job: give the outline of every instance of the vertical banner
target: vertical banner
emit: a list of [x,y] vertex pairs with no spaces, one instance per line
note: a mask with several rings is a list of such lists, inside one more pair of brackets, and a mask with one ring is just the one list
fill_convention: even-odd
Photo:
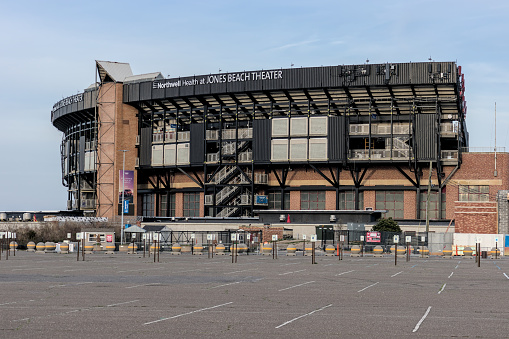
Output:
[[[131,205],[134,201],[133,202],[134,182],[134,171],[125,171],[119,170],[119,204],[123,203],[122,202],[122,189],[124,186],[124,201],[128,201]],[[124,172],[124,175],[122,175],[122,172]]]

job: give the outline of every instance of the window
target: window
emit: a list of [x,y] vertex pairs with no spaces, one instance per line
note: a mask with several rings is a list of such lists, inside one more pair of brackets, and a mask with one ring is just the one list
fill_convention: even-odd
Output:
[[142,215],[151,217],[154,216],[154,195],[152,194],[143,194],[142,197]]
[[489,186],[487,185],[480,186],[472,185],[460,185],[459,188],[459,201],[479,201],[477,202],[489,201]]
[[325,191],[301,191],[301,210],[324,210],[325,208]]
[[184,193],[183,212],[183,216],[186,217],[199,217],[200,213],[200,194],[198,193]]
[[281,197],[282,198],[281,192],[269,192],[268,195],[268,209],[283,210],[289,210],[290,208],[290,192],[285,192],[284,195],[285,200],[283,208],[282,207]]
[[376,198],[375,207],[376,210],[389,210],[384,216],[386,218],[392,217],[394,219],[404,219],[404,192],[400,191],[377,191],[375,197]]
[[[438,192],[430,192],[430,198],[429,209],[428,211],[430,219],[439,219],[439,211]],[[421,192],[420,197],[420,218],[425,220],[426,216],[427,196],[427,192]],[[442,214],[442,218],[445,218],[446,212],[446,194],[441,192],[442,198],[441,208]]]
[[167,217],[171,217],[175,216],[175,195],[170,193],[169,197],[167,194],[162,194],[160,197],[160,216]]
[[[339,209],[342,210],[354,210],[355,208],[355,191],[350,191],[346,192],[340,192],[339,195]],[[363,196],[363,192],[359,192],[359,209],[362,210],[364,209]]]

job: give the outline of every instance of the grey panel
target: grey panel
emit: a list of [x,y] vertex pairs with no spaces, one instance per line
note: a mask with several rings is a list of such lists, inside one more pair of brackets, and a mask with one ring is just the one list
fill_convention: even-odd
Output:
[[151,164],[151,154],[152,150],[151,148],[152,144],[151,139],[152,141],[152,129],[151,127],[141,128],[140,149],[139,147],[140,152],[139,156],[140,166],[147,166]]
[[130,84],[129,87],[129,100],[132,101],[139,101],[139,83],[134,83],[136,84]]
[[415,148],[414,153],[416,157],[417,161],[423,161],[436,160],[437,156],[437,149],[436,116],[435,114],[417,114],[415,119],[416,123]]
[[271,143],[271,120],[266,119],[253,120],[253,160],[258,163],[270,163]]
[[345,158],[346,143],[345,124],[345,116],[330,116],[328,124],[328,156],[330,161],[343,161]]
[[140,84],[140,100],[151,100],[152,98],[152,82],[144,82]]
[[204,129],[204,124],[202,123],[200,124],[192,124],[190,127],[190,163],[195,165],[199,165],[203,164],[205,158],[204,153],[205,146],[204,142],[205,138]]
[[79,140],[79,172],[84,172],[85,164],[85,136],[81,136]]

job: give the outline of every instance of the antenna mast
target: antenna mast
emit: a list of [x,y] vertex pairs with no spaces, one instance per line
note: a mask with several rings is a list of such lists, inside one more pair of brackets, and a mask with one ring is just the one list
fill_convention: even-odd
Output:
[[497,148],[496,144],[497,138],[496,139],[497,134],[497,130],[496,113],[496,101],[495,104],[495,134],[494,132],[495,138],[495,146],[494,150],[495,154],[494,165],[495,165],[494,176],[497,177]]

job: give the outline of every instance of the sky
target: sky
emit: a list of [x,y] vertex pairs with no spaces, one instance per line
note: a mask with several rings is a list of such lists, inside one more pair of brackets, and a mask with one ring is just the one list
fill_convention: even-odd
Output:
[[253,1],[231,0],[197,1],[107,1],[6,1],[0,1],[0,211],[35,211],[66,210],[67,190],[62,184],[59,149],[62,135],[50,122],[52,106],[61,99],[82,91],[95,81],[95,59],[130,63],[134,74],[158,72],[171,77],[249,70],[337,65],[392,62],[456,61],[465,75],[468,129],[471,147],[493,147],[495,143],[495,101],[496,105],[497,146],[508,147],[509,139],[509,19],[509,1],[453,1],[443,0],[347,1],[335,0],[293,1],[261,0]]

